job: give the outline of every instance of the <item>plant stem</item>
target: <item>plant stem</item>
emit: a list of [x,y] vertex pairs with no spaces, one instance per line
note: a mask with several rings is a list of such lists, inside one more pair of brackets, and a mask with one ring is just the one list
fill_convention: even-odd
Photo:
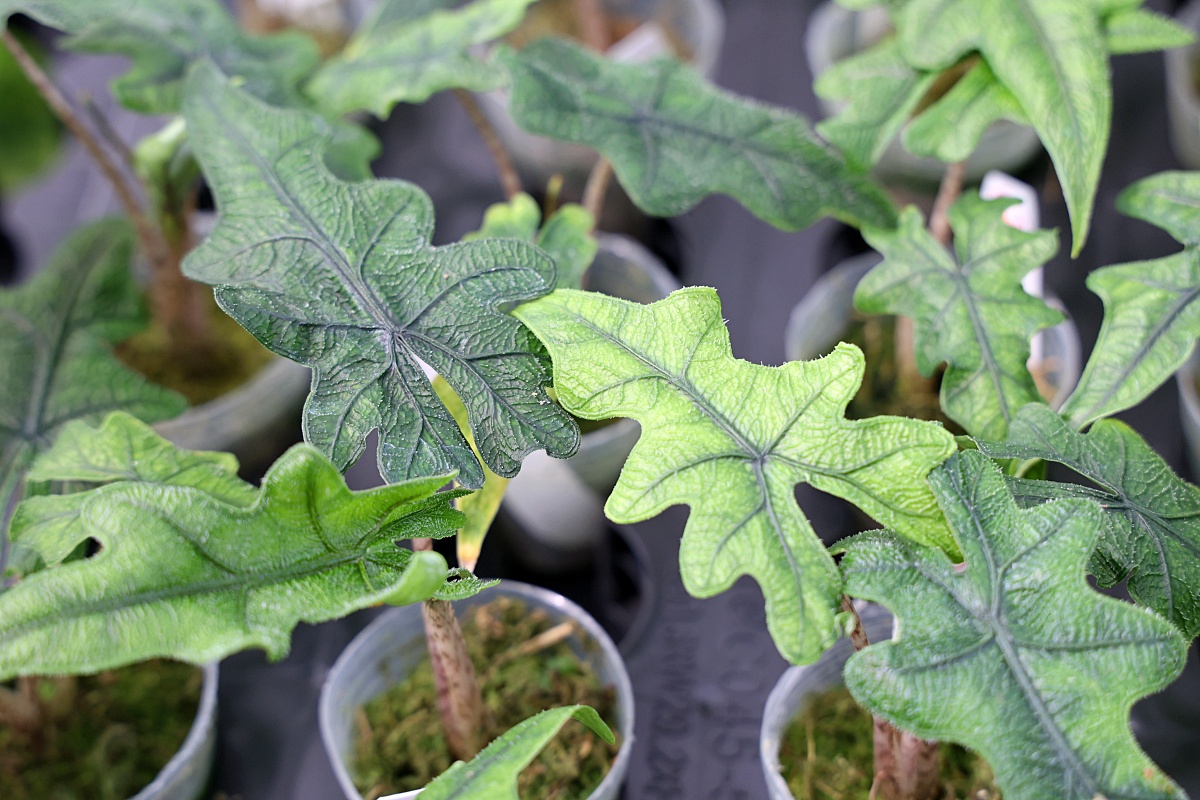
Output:
[[593,233],[599,225],[605,197],[610,184],[613,172],[611,164],[606,158],[599,157],[588,177],[582,199],[582,205],[592,216],[593,223],[592,227]]
[[[481,739],[486,714],[477,676],[468,654],[462,631],[450,603],[432,598],[424,602],[422,609],[427,645],[437,689],[437,698],[447,743],[454,759],[468,761],[481,750],[484,743]],[[429,539],[414,539],[413,544],[415,550],[428,550],[433,548]]]
[[594,51],[602,53],[606,51],[611,43],[606,20],[606,15],[602,0],[574,0],[574,9],[578,24],[581,37],[585,45]]
[[[899,729],[877,716],[873,716],[873,734],[875,779],[869,796],[881,800],[936,800],[940,795],[938,743],[927,741]],[[850,637],[857,653],[871,645],[860,618],[849,597],[843,595],[840,609],[851,614],[855,625]]]
[[522,191],[521,181],[508,152],[494,129],[481,109],[477,100],[471,92],[463,89],[454,89],[453,93],[481,135],[497,167],[506,198],[511,200]]
[[929,229],[934,238],[944,245],[948,246],[950,242],[951,232],[948,216],[949,210],[957,200],[962,190],[965,173],[965,162],[960,162],[949,165],[942,179],[930,217]]

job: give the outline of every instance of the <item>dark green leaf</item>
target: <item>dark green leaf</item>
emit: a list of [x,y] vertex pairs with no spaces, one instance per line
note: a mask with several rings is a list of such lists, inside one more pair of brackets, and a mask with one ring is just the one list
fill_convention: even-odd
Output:
[[215,231],[183,264],[189,276],[216,285],[220,305],[272,350],[313,368],[313,389],[305,408],[304,435],[343,468],[358,458],[372,429],[380,429],[379,467],[389,482],[458,470],[462,484],[477,488],[484,478],[480,465],[419,366],[423,360],[439,372],[464,400],[484,462],[498,474],[512,477],[527,453],[543,448],[556,457],[567,457],[578,447],[579,433],[569,416],[548,399],[549,360],[534,335],[501,309],[506,304],[534,298],[553,289],[554,264],[531,244],[508,240],[485,240],[432,248],[433,211],[430,200],[417,186],[394,179],[344,183],[329,173],[320,159],[330,137],[328,124],[317,114],[271,108],[228,85],[212,65],[201,65],[189,80],[185,111],[196,152],[216,196],[219,214]]
[[1200,585],[1200,489],[1180,479],[1134,430],[1115,420],[1100,420],[1085,434],[1078,433],[1048,407],[1033,405],[1021,410],[1010,428],[1007,443],[980,443],[981,450],[993,457],[1037,458],[1064,464],[1093,483],[1092,488],[1052,482],[1010,479],[1010,487],[1019,502],[1029,507],[1059,497],[1088,497],[1097,500],[1106,511],[1100,543],[1091,561],[1091,569],[1101,587],[1111,587],[1128,578],[1128,590],[1133,599],[1171,620],[1189,640],[1200,634],[1200,597],[1194,589]]
[[[58,154],[62,140],[61,126],[42,97],[27,79],[7,49],[0,49],[0,196],[8,195],[47,168]],[[43,52],[29,37],[19,36],[21,43],[41,61]]]
[[1186,797],[1139,749],[1128,723],[1133,702],[1166,686],[1183,668],[1187,647],[1175,628],[1154,613],[1097,593],[1088,586],[1084,568],[1099,536],[1102,515],[1098,504],[1082,500],[1063,500],[1022,511],[1017,508],[998,470],[981,452],[969,451],[955,456],[929,478],[966,557],[964,564],[954,564],[939,551],[919,547],[884,530],[861,535],[848,543],[842,564],[849,594],[883,603],[898,616],[898,634],[892,641],[872,646],[851,657],[845,672],[847,687],[868,710],[923,738],[965,744],[987,760],[1005,797],[1072,800],[1182,798]]
[[941,384],[941,405],[946,414],[975,436],[1002,440],[1011,417],[1025,404],[1041,399],[1027,366],[1031,337],[1036,331],[1061,321],[1061,315],[1024,291],[1021,282],[1024,275],[1046,262],[1057,250],[1057,236],[1052,232],[1025,233],[1006,224],[1001,216],[1012,200],[983,201],[975,191],[964,195],[949,211],[950,224],[955,233],[956,258],[927,231],[920,213],[914,208],[907,208],[896,231],[866,231],[867,239],[886,259],[859,282],[854,302],[861,311],[874,314],[898,314],[913,318],[915,326],[914,348],[917,367],[927,376],[943,361],[949,366]]
[[559,290],[516,311],[547,345],[555,360],[555,390],[566,408],[582,418],[633,417],[643,431],[604,509],[618,524],[642,521],[675,504],[692,506],[680,549],[680,567],[685,587],[698,598],[719,594],[745,573],[759,581],[767,604],[767,624],[781,653],[796,663],[813,662],[836,638],[841,586],[835,565],[794,498],[795,486],[802,481],[854,503],[876,519],[936,547],[954,548],[924,477],[954,450],[953,437],[938,424],[893,417],[846,421],[845,407],[863,380],[863,356],[857,348],[843,344],[824,359],[769,368],[734,359],[716,293],[708,288],[688,288],[647,306],[592,293]]
[[447,578],[446,561],[434,552],[412,552],[394,544],[399,539],[449,536],[462,520],[449,504],[458,492],[436,492],[450,476],[424,478],[366,492],[350,492],[330,461],[308,445],[296,445],[265,475],[262,490],[251,506],[232,505],[198,488],[126,481],[92,490],[80,514],[88,535],[103,545],[99,555],[36,572],[0,595],[0,681],[16,675],[96,671],[152,657],[170,657],[201,664],[249,647],[262,647],[273,660],[287,655],[292,628],[300,621],[319,623],[380,602],[416,602],[432,596]]
[[890,202],[870,180],[850,169],[838,153],[820,140],[803,117],[719,90],[685,65],[667,58],[640,65],[616,64],[565,41],[545,38],[517,52],[508,51],[502,55],[512,74],[511,112],[519,125],[533,133],[593,147],[611,162],[624,188],[643,210],[663,217],[683,213],[710,194],[727,193],[772,225],[791,230],[807,227],[825,214],[859,225],[891,226],[896,218]]

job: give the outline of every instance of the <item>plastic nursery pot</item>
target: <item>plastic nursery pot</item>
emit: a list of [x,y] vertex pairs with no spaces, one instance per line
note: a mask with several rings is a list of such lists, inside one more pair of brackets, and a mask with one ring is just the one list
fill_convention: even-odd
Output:
[[1200,350],[1196,350],[1177,372],[1176,377],[1180,401],[1180,414],[1187,447],[1188,462],[1194,475],[1200,475],[1200,393],[1197,388],[1197,381],[1200,376]]
[[[785,353],[788,360],[808,360],[829,354],[849,325],[853,311],[853,296],[858,282],[882,259],[877,253],[869,252],[846,260],[818,279],[802,300],[792,311],[786,331]],[[1062,405],[1076,385],[1081,369],[1081,356],[1078,332],[1074,323],[1068,316],[1062,323],[1034,334],[1035,350],[1040,349],[1042,373],[1046,381],[1055,391],[1049,403],[1056,409]],[[1049,304],[1062,310],[1056,298],[1049,297]]]
[[[426,643],[420,604],[390,609],[363,630],[336,661],[322,687],[318,711],[321,738],[345,800],[362,800],[346,766],[352,758],[356,712],[362,705],[403,680],[426,655]],[[578,656],[588,664],[602,682],[613,687],[616,695],[616,720],[607,720],[621,735],[622,743],[610,770],[588,800],[617,800],[631,760],[634,724],[634,697],[629,675],[615,644],[598,623],[578,606],[555,592],[512,581],[506,581],[454,606],[459,609],[482,605],[503,596],[519,599],[533,609],[545,610],[553,624],[574,621],[578,630],[567,641]],[[403,799],[418,796],[416,791],[394,796]]]
[[[1167,96],[1170,138],[1175,155],[1182,164],[1191,169],[1200,168],[1200,88],[1197,84],[1197,76],[1200,71],[1200,42],[1168,50],[1164,53],[1167,81]],[[1181,9],[1175,20],[1192,31],[1200,32],[1200,2],[1192,1]]]
[[[656,21],[671,31],[688,51],[688,63],[708,78],[714,74],[724,36],[725,22],[722,7],[716,0],[603,0],[603,5],[614,15]],[[569,178],[579,178],[588,172],[596,160],[596,152],[583,146],[559,142],[525,132],[517,125],[508,113],[508,91],[499,90],[482,95],[480,105],[512,156],[516,167],[535,185],[543,185],[553,174],[560,173]],[[631,51],[628,60],[635,61],[662,54],[658,49],[651,49],[641,56]],[[619,58],[622,46],[619,41],[609,54]]]
[[180,749],[163,768],[152,782],[130,800],[199,800],[208,786],[215,755],[217,730],[216,721],[219,670],[216,662],[203,667],[204,678],[196,717]]
[[[880,8],[859,12],[847,9],[829,0],[825,0],[811,15],[805,37],[805,49],[811,74],[814,80],[836,63],[868,48],[891,32],[886,12]],[[1041,150],[1039,139],[1032,128],[1002,120],[995,123],[985,131],[976,149],[967,160],[965,180],[976,184],[990,169],[1011,173],[1030,162]],[[918,157],[908,152],[896,138],[889,144],[875,168],[876,174],[885,181],[937,186],[945,170],[945,164],[936,159]],[[826,117],[841,111],[842,103],[822,99],[821,104]]]
[[[794,800],[794,796],[789,789],[781,773],[780,754],[781,745],[788,727],[810,697],[842,685],[843,667],[854,651],[851,641],[843,637],[813,665],[791,668],[783,674],[769,696],[764,711],[760,737],[760,755],[769,797],[773,800]],[[875,642],[891,639],[893,617],[883,607],[867,605],[858,611],[870,641]]]
[[[526,459],[519,474],[509,483],[503,506],[515,523],[511,535],[517,540],[512,552],[527,566],[550,573],[578,567],[589,559],[608,529],[600,506],[615,485],[623,465],[641,433],[637,422],[622,418],[584,434],[578,454],[567,460],[553,459],[540,450]],[[656,302],[680,287],[678,281],[656,257],[632,239],[614,234],[598,235],[599,253],[583,279],[585,289],[640,303]]]

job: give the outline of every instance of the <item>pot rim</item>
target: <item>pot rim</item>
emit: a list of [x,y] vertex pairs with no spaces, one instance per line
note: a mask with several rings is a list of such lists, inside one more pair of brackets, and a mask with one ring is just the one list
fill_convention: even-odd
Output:
[[[605,660],[612,668],[616,698],[616,713],[620,719],[617,727],[622,735],[622,743],[608,772],[589,797],[601,796],[604,791],[615,797],[625,779],[631,759],[634,736],[635,710],[633,688],[625,663],[616,645],[595,619],[576,603],[550,590],[513,580],[504,580],[499,584],[459,603],[476,604],[487,602],[494,595],[508,595],[530,600],[570,618],[597,644]],[[321,689],[318,713],[321,740],[338,783],[347,797],[361,797],[350,776],[343,756],[338,750],[333,735],[334,701],[335,685],[341,675],[353,669],[357,654],[380,632],[410,616],[419,604],[391,608],[375,619],[359,633],[343,651],[327,674]],[[393,800],[415,797],[421,790],[389,796]]]
[[[131,800],[152,800],[167,796],[166,792],[173,791],[177,788],[174,784],[189,768],[197,757],[208,761],[204,774],[209,773],[215,750],[211,749],[206,755],[202,750],[214,741],[219,677],[219,666],[216,661],[201,667],[204,676],[199,703],[194,720],[182,745],[155,777],[153,781],[137,793]],[[207,780],[200,785],[207,784]]]

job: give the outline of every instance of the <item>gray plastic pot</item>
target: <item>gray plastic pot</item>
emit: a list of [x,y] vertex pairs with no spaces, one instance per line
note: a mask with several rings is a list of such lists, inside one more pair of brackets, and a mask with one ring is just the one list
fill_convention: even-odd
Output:
[[[785,352],[788,360],[808,360],[828,354],[844,334],[853,313],[853,295],[859,280],[882,259],[877,253],[871,252],[848,259],[821,277],[792,311],[786,331]],[[1047,381],[1056,389],[1050,404],[1057,410],[1075,387],[1081,371],[1081,355],[1078,331],[1069,318],[1058,325],[1036,333],[1046,362],[1045,374]],[[1048,298],[1050,304],[1062,310],[1056,299]]]
[[[805,37],[805,49],[811,74],[814,80],[837,62],[869,48],[890,31],[886,12],[880,8],[859,12],[847,9],[829,0],[825,0],[811,15]],[[1041,150],[1040,142],[1033,128],[1002,120],[995,123],[985,131],[976,149],[966,161],[966,181],[976,183],[990,170],[1012,172],[1029,163]],[[918,157],[908,152],[897,138],[891,142],[874,169],[882,180],[937,185],[945,171],[945,164],[937,159]],[[844,104],[821,99],[825,116],[832,116],[840,111]]]
[[[553,174],[560,173],[568,177],[577,177],[587,174],[596,160],[595,151],[583,146],[561,142],[527,133],[517,125],[508,112],[508,93],[502,89],[481,95],[481,107],[510,153],[517,168],[536,185],[543,185]],[[725,24],[723,8],[716,0],[602,0],[605,7],[619,14],[645,19],[655,19],[672,29],[689,48],[692,56],[689,62],[695,69],[707,77],[714,75],[724,36]]]
[[[1165,59],[1170,140],[1176,156],[1183,165],[1191,169],[1200,168],[1200,95],[1195,80],[1197,61],[1200,57],[1200,42],[1165,51]],[[1176,16],[1176,21],[1192,31],[1200,32],[1200,2],[1193,1],[1181,9]]]
[[199,800],[208,785],[215,755],[217,698],[219,671],[217,663],[213,663],[204,667],[204,677],[197,714],[181,748],[163,768],[151,783],[130,800]]
[[[851,640],[842,638],[813,665],[791,668],[783,674],[769,696],[764,711],[760,737],[760,756],[770,800],[795,800],[781,774],[780,749],[786,730],[811,696],[842,685],[844,665],[854,651]],[[860,617],[871,643],[888,640],[892,637],[892,615],[882,608],[874,605],[866,605],[859,608]]]
[[[356,710],[405,678],[425,656],[426,645],[420,604],[391,609],[372,622],[352,641],[333,666],[322,687],[318,711],[321,738],[337,780],[346,800],[362,800],[346,767],[353,749]],[[518,598],[532,608],[547,611],[553,624],[572,620],[587,637],[574,634],[567,641],[577,655],[591,667],[600,680],[614,688],[616,696],[616,720],[605,720],[621,733],[622,742],[611,769],[588,800],[617,800],[632,756],[634,721],[634,697],[629,675],[615,644],[598,623],[579,606],[552,591],[512,581],[506,581],[471,598],[454,603],[457,609],[471,608],[502,596]],[[394,796],[406,798],[417,796],[417,791]]]
[[[615,484],[625,461],[641,433],[638,424],[630,419],[621,419],[584,434],[578,454],[567,460],[554,459],[539,451],[526,458],[518,475],[509,483],[503,506],[516,524],[510,533],[517,541],[513,553],[528,566],[548,573],[580,567],[590,556],[607,531],[601,505]],[[652,253],[630,238],[612,234],[600,234],[598,255],[585,276],[584,288],[643,304],[658,301],[680,287],[677,280]]]

